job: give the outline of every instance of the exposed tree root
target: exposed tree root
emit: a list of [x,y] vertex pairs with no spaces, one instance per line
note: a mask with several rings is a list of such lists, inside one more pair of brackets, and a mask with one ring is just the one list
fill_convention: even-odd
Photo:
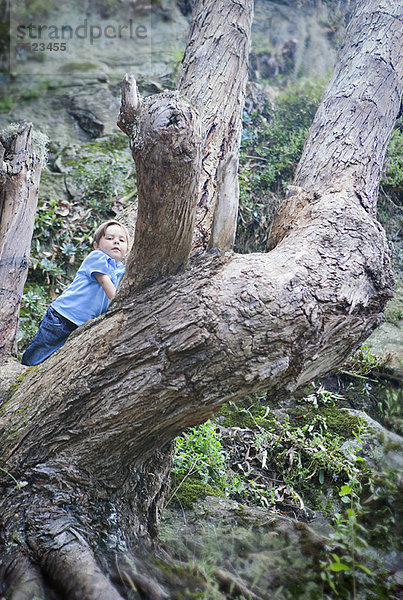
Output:
[[31,600],[36,597],[40,598],[44,596],[44,589],[42,583],[42,578],[40,573],[30,562],[25,556],[19,553],[16,553],[11,556],[7,565],[0,569],[0,584],[2,579],[6,584],[5,595],[11,600]]
[[[258,595],[248,588],[243,581],[224,569],[215,569],[211,574],[211,579],[218,583],[219,590],[224,593],[226,598],[242,598],[242,600],[266,600],[266,596],[262,597]],[[172,557],[166,549],[160,549],[159,554],[167,564],[173,565],[185,571],[189,570],[189,563],[183,561]],[[209,584],[205,575],[199,567],[197,558],[194,556],[192,562],[192,569],[194,576],[198,577],[207,587]],[[188,539],[186,545],[189,549],[192,540]]]
[[126,584],[129,584],[132,589],[137,590],[141,592],[146,596],[148,600],[165,600],[169,597],[167,593],[163,590],[159,584],[152,579],[144,575],[125,570],[123,577]]
[[[137,591],[148,600],[166,600],[169,598],[169,594],[164,590],[157,580],[149,575],[144,575],[143,572],[148,570],[146,562],[138,565],[137,566],[137,561],[131,556],[124,555],[123,559],[124,563],[117,561],[117,568],[121,582],[125,585],[130,587],[133,591]],[[142,573],[139,572],[141,569]]]
[[221,569],[214,570],[214,578],[218,581],[221,591],[226,592],[228,598],[236,598],[240,597],[244,598],[248,600],[263,600],[262,597],[257,595],[244,585],[242,581],[235,577],[230,573]]
[[64,596],[70,600],[124,600],[97,564],[94,556],[88,544],[72,523],[65,518],[60,518],[38,533],[34,538],[29,540],[30,545],[33,545],[40,557],[41,567],[44,573],[60,590]]

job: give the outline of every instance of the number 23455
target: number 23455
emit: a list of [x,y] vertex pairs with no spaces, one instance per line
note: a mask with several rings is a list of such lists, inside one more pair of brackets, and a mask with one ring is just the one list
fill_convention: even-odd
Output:
[[40,43],[32,43],[30,44],[30,48],[31,52],[42,51],[66,51],[67,47],[66,43],[64,42],[61,43],[57,42],[50,43],[46,44],[42,42]]

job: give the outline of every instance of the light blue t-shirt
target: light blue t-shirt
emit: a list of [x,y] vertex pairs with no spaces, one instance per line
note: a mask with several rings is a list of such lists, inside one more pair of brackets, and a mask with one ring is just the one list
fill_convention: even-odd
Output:
[[77,325],[81,325],[90,319],[93,319],[106,311],[109,305],[109,300],[101,285],[97,282],[94,273],[99,273],[109,275],[114,286],[117,287],[125,271],[125,266],[120,262],[116,263],[114,259],[109,257],[106,253],[101,250],[94,250],[85,258],[77,272],[73,281],[60,296],[50,304],[60,314]]

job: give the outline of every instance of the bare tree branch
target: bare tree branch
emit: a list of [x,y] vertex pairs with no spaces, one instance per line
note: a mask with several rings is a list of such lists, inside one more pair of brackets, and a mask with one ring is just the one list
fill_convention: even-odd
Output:
[[375,216],[379,184],[388,144],[401,102],[403,85],[403,39],[400,31],[403,18],[402,4],[395,2],[380,2],[376,0],[362,0],[356,3],[355,12],[350,22],[336,66],[312,125],[295,176],[294,185],[304,191],[303,197],[294,198],[295,188],[291,189],[274,220],[268,242],[268,250],[276,245],[296,221],[297,213],[315,198],[325,194],[343,194],[356,199],[366,210]]
[[[197,213],[193,244],[194,248],[202,249],[208,247],[214,216],[215,207],[220,187],[224,185],[224,190],[221,194],[221,220],[227,212],[229,216],[224,227],[227,233],[222,243],[216,231],[215,241],[210,243],[210,247],[217,246],[222,250],[227,249],[235,233],[232,204],[238,200],[238,179],[230,177],[228,169],[237,171],[237,166],[242,126],[242,114],[245,90],[248,74],[248,58],[250,46],[250,33],[253,14],[253,0],[242,0],[238,2],[198,0],[194,9],[179,85],[180,92],[196,106],[202,116],[205,141],[202,165],[202,174],[199,184]],[[226,162],[228,155],[234,163],[226,163],[227,176],[218,178],[218,170],[221,162]],[[229,205],[226,211],[225,204],[228,199]]]

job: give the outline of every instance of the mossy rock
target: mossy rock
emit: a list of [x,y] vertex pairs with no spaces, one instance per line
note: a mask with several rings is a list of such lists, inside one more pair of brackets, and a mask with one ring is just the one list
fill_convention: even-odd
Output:
[[187,508],[192,508],[194,503],[199,499],[203,499],[207,496],[225,497],[225,493],[217,487],[206,484],[194,477],[186,477],[186,473],[181,474],[172,474],[172,484],[173,494],[171,504]]
[[[170,509],[165,513],[161,528],[162,543],[166,544],[173,556],[188,564],[205,564],[213,580],[217,569],[225,569],[255,594],[262,598],[276,597],[283,600],[291,598],[308,599],[311,594],[305,594],[304,589],[311,579],[316,579],[314,590],[320,589],[317,561],[323,550],[324,540],[306,525],[261,508],[241,505],[233,500],[209,497],[194,504],[193,510],[187,511],[185,519],[182,511]],[[287,590],[283,595],[275,594],[279,588]]]
[[[342,441],[353,437],[353,431],[357,430],[359,423],[359,418],[354,415],[349,414],[347,410],[334,407],[322,407],[310,411],[305,407],[290,408],[287,412],[290,417],[291,426],[301,427],[312,422],[318,415],[326,419],[327,429],[330,433],[338,435]],[[267,407],[257,404],[251,405],[246,400],[236,406],[230,403],[222,406],[217,419],[224,427],[237,427],[255,429],[261,428],[267,431],[273,431],[278,421],[277,417],[272,413],[268,411]]]
[[100,64],[93,62],[78,61],[80,62],[68,62],[59,67],[59,72],[64,73],[87,72],[101,72]]

